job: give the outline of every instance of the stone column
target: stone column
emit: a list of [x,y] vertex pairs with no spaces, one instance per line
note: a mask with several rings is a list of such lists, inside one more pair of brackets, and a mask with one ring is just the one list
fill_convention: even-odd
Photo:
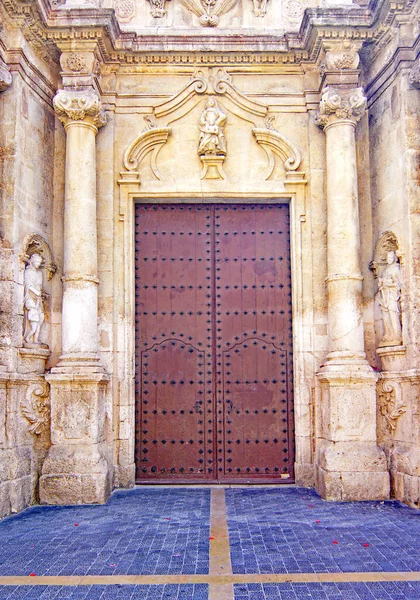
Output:
[[355,128],[366,108],[366,101],[361,88],[327,87],[323,89],[318,124],[324,129],[326,136],[327,196],[327,245],[328,275],[326,280],[328,299],[328,328],[329,350],[327,359],[317,375],[321,385],[321,396],[318,408],[318,436],[316,457],[317,487],[325,498],[334,500],[381,499],[389,497],[389,478],[385,455],[376,444],[376,375],[368,364],[364,350],[364,335],[362,301],[362,278],[360,266],[360,245]]
[[63,504],[104,502],[109,494],[110,484],[108,460],[104,429],[105,413],[104,405],[107,376],[98,358],[97,311],[98,297],[96,207],[96,157],[95,138],[99,127],[105,123],[99,98],[92,88],[85,91],[61,90],[54,98],[54,108],[66,131],[65,201],[64,220],[64,258],[62,328],[63,351],[58,364],[46,378],[51,385],[51,447],[44,463],[40,483],[40,498],[42,503]]

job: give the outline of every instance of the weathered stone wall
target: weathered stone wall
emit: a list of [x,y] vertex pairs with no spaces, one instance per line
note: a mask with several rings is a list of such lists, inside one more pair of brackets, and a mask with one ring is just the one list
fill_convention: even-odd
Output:
[[[420,447],[419,394],[420,374],[418,367],[419,337],[418,311],[420,287],[418,279],[419,249],[419,203],[420,125],[420,91],[416,85],[415,62],[418,25],[402,25],[393,35],[388,52],[384,55],[372,53],[367,71],[371,80],[369,107],[370,159],[372,206],[372,259],[377,260],[384,248],[395,249],[399,261],[401,276],[401,294],[400,305],[402,324],[402,337],[400,345],[386,345],[381,340],[384,333],[381,311],[377,302],[373,302],[375,335],[374,345],[378,355],[376,363],[381,372],[377,390],[378,440],[386,452],[391,476],[392,494],[415,507],[420,505]],[[413,50],[405,55],[404,60],[389,51],[402,42]],[[378,278],[373,281],[374,293],[378,288]]]
[[[44,367],[50,353],[46,346],[53,347],[53,296],[60,296],[60,284],[56,285],[49,277],[46,267],[53,254],[46,255],[47,246],[41,246],[45,242],[52,249],[54,232],[53,204],[55,175],[56,124],[51,105],[52,86],[48,88],[47,80],[39,73],[36,78],[17,54],[9,62],[12,81],[0,95],[0,167],[1,171],[0,202],[0,295],[1,299],[0,340],[0,398],[0,516],[16,512],[38,500],[38,479],[41,465],[49,444],[49,389],[43,377]],[[27,253],[36,251],[43,255],[43,304],[45,319],[40,339],[43,345],[39,352],[23,347],[24,323],[24,278]]]

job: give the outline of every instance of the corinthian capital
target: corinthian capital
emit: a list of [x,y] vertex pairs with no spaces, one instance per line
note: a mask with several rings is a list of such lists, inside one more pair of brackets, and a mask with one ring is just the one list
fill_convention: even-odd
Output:
[[106,122],[105,114],[102,110],[101,106],[101,102],[97,94],[91,90],[83,91],[60,90],[54,98],[53,103],[56,113],[61,122],[65,125],[72,122],[79,121],[87,122],[98,128],[103,126]]
[[355,88],[348,90],[340,90],[329,87],[325,87],[323,91],[320,103],[320,109],[317,118],[317,123],[321,128],[338,121],[351,121],[356,124],[361,118],[367,107],[367,103],[366,98],[363,94],[362,88]]
[[0,59],[0,92],[4,91],[11,85],[12,81],[12,77],[9,70],[8,66]]

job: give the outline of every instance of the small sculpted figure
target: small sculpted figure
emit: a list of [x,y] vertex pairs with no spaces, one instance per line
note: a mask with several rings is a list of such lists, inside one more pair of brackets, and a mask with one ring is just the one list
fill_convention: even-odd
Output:
[[206,107],[201,116],[199,123],[200,135],[198,149],[199,156],[206,155],[226,155],[226,144],[223,129],[227,116],[218,106],[214,98],[210,96],[206,102]]
[[253,9],[255,16],[256,16],[260,17],[265,16],[267,8],[266,9],[267,0],[253,0]]
[[42,257],[38,254],[34,252],[30,257],[25,269],[24,280],[24,297],[25,321],[24,342],[26,346],[36,346],[41,345],[39,339],[41,326],[44,320],[44,315],[42,295],[42,282],[43,278],[41,269]]
[[400,268],[395,251],[392,250],[387,253],[387,265],[382,272],[382,276],[378,278],[378,292],[376,296],[381,309],[384,328],[384,334],[381,343],[382,346],[386,345],[393,346],[402,344],[402,334],[400,314],[401,277]]

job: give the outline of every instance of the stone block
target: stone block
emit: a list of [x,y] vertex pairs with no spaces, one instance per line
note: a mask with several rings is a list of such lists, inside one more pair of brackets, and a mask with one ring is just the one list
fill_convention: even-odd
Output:
[[36,499],[36,484],[37,478],[32,475],[30,475],[11,481],[10,482],[9,495],[10,493],[10,507],[12,513],[16,513],[35,503]]
[[10,483],[11,482],[7,481],[0,484],[0,519],[6,516],[11,513],[10,498]]
[[403,477],[403,485],[404,487],[402,500],[411,506],[416,508],[420,508],[420,477],[416,476],[412,476],[404,474]]
[[129,465],[117,465],[114,470],[114,486],[121,488],[132,488],[135,484],[135,464],[133,463]]
[[109,497],[110,489],[108,478],[106,474],[87,475],[65,474],[57,475],[43,475],[40,480],[39,492],[41,504],[68,504],[66,505],[105,503]]
[[342,487],[341,494],[341,499],[345,501],[374,500],[385,500],[390,498],[390,485],[388,472],[355,472],[351,473],[347,472],[341,472],[341,483]]
[[295,463],[295,477],[296,485],[304,487],[313,487],[315,483],[314,464],[307,464]]

